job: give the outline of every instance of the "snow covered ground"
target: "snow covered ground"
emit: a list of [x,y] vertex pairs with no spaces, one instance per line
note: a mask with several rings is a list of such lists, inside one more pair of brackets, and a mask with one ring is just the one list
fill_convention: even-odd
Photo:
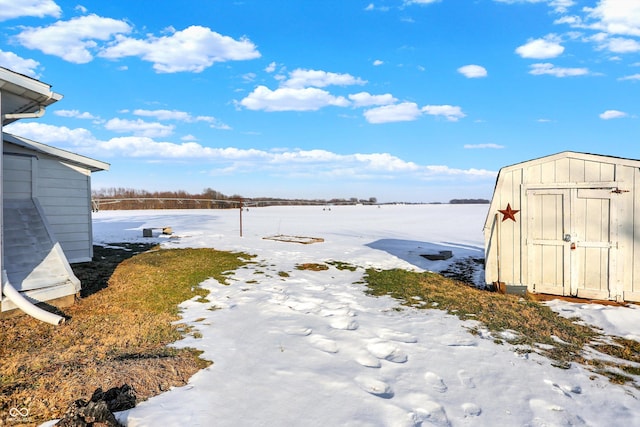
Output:
[[[441,270],[458,258],[483,256],[482,228],[488,205],[403,205],[399,206],[289,207],[250,208],[242,213],[243,237],[240,237],[240,210],[130,211],[105,211],[94,214],[94,237],[96,244],[155,239],[167,247],[210,247],[256,254],[256,263],[235,272],[228,287],[209,279],[201,285],[211,292],[208,303],[185,301],[183,319],[201,333],[201,338],[187,337],[174,345],[200,348],[213,364],[192,377],[188,385],[170,390],[116,416],[128,426],[477,426],[511,426],[640,425],[640,392],[630,387],[618,386],[576,364],[566,371],[552,366],[550,361],[536,354],[518,355],[510,345],[496,345],[489,334],[471,335],[467,329],[471,324],[438,310],[395,309],[399,304],[392,299],[366,296],[361,279],[365,269],[308,271],[294,269],[297,264],[339,261],[363,267]],[[636,306],[614,307],[553,301],[551,307],[566,316],[578,316],[612,334],[640,340],[640,312]],[[275,235],[323,238],[322,243],[304,244],[263,239]],[[174,230],[174,237],[142,238],[142,229],[169,226]],[[447,261],[428,261],[419,255],[451,249],[455,257]]]

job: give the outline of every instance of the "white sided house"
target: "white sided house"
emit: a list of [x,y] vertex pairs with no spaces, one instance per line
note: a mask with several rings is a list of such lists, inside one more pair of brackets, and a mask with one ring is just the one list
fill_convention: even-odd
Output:
[[[2,252],[0,263],[2,274],[2,292],[0,302],[0,313],[18,308],[45,321],[60,323],[62,318],[49,316],[33,304],[41,302],[68,304],[80,290],[80,283],[71,270],[69,263],[88,261],[92,260],[91,195],[91,173],[109,169],[109,164],[20,137],[2,132],[2,150],[0,204],[2,208],[0,248]],[[51,91],[50,86],[6,69],[0,68],[0,93],[3,126],[20,119],[40,117],[47,106],[63,97]]]
[[488,215],[484,226],[485,246],[485,279],[488,284],[500,282],[506,285],[523,285],[530,292],[594,299],[622,301],[640,301],[640,161],[615,157],[573,152],[563,152],[505,167],[499,171]]

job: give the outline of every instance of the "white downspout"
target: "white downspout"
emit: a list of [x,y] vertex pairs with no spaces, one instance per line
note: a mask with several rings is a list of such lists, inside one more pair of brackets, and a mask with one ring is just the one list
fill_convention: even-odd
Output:
[[65,322],[65,318],[42,309],[28,300],[19,292],[11,284],[8,279],[4,270],[2,271],[3,293],[4,295],[19,308],[27,314],[37,319],[50,324],[58,326]]

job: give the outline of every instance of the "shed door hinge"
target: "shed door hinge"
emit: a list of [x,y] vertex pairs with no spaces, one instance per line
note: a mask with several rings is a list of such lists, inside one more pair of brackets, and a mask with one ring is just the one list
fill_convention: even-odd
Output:
[[617,189],[612,190],[611,192],[616,194],[627,193],[630,191],[628,190],[624,190],[616,188]]

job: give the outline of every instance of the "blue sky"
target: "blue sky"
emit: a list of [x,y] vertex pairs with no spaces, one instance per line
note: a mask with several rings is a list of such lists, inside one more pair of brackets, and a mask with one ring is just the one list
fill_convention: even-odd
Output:
[[44,118],[18,121],[4,130],[110,163],[111,171],[93,174],[93,188],[121,187],[150,190],[184,190],[197,194],[206,188],[247,197],[376,198],[380,201],[445,202],[453,198],[491,198],[497,171],[504,166],[566,150],[639,158],[640,70],[640,0],[309,0],[167,1],[161,0],[107,1],[0,0],[0,65],[50,84],[64,99],[49,107]]

